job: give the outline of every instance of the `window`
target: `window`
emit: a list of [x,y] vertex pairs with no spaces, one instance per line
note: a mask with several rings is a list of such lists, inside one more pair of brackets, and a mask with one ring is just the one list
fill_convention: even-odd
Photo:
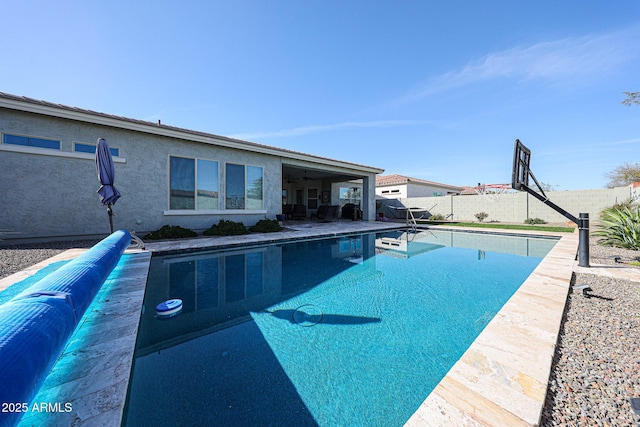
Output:
[[307,207],[310,209],[317,209],[318,207],[318,190],[315,188],[309,188],[307,192]]
[[218,163],[213,161],[203,160],[198,159],[197,162],[197,209],[219,209],[219,197],[218,192],[219,184]]
[[226,185],[226,209],[245,209],[245,184],[244,165],[228,164],[226,166],[226,175],[225,179]]
[[263,171],[261,167],[247,166],[247,209],[263,209]]
[[343,206],[348,203],[360,204],[361,200],[361,189],[357,187],[340,187],[339,194],[340,199],[339,202],[340,206]]
[[60,150],[60,141],[31,137],[8,134],[3,134],[3,143],[8,144],[26,146],[42,148]]
[[263,209],[263,169],[260,167],[239,165],[230,163],[226,165],[226,173],[225,177],[226,191],[225,195],[226,209],[250,209],[252,210]]
[[170,209],[174,210],[213,209],[219,209],[218,186],[218,162],[206,160],[176,157],[170,157]]
[[[74,151],[77,152],[87,153],[91,154],[95,154],[96,150],[96,145],[94,144],[80,143],[76,142],[75,144],[74,142]],[[115,148],[109,147],[109,151],[110,151],[112,156],[118,157],[119,155],[119,148]]]

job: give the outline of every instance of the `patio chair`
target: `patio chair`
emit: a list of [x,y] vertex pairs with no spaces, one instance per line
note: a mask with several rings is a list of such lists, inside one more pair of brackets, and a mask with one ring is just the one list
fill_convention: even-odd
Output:
[[301,204],[295,204],[293,207],[292,218],[295,219],[302,219],[306,218],[306,206]]
[[324,222],[329,222],[335,220],[333,219],[337,219],[339,206],[337,205],[329,205],[327,209],[323,218],[322,218]]
[[337,217],[338,209],[338,205],[323,205],[318,208],[318,212],[314,215],[320,220],[323,220],[323,222],[327,222],[332,221]]
[[285,204],[284,206],[283,204],[283,209],[282,211],[285,216],[285,219],[292,219],[293,209],[293,204]]
[[329,205],[322,205],[320,206],[319,206],[316,212],[311,215],[311,219],[313,219],[315,217],[319,219],[324,219],[325,216]]

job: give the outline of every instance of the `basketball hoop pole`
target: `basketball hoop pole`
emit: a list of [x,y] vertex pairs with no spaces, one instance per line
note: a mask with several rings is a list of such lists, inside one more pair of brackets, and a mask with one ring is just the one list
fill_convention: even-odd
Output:
[[580,213],[578,219],[574,216],[549,200],[546,196],[541,195],[532,189],[525,185],[521,185],[521,189],[522,189],[570,220],[578,225],[579,235],[578,257],[579,267],[590,267],[589,262],[589,213]]
[[[514,159],[512,175],[512,188],[516,190],[523,190],[530,194],[559,213],[578,225],[579,235],[578,258],[578,265],[581,267],[590,267],[589,262],[589,213],[580,213],[578,219],[574,216],[549,200],[534,175],[529,168],[531,152],[517,139],[514,147]],[[528,182],[529,175],[531,177],[542,194],[540,194],[529,187]]]

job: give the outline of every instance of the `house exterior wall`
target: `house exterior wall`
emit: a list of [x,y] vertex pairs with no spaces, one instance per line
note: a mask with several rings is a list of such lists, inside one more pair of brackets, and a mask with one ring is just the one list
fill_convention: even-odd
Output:
[[[98,138],[105,138],[111,148],[119,148],[119,157],[114,157],[115,171],[115,187],[123,194],[113,207],[114,229],[126,229],[142,236],[165,225],[177,225],[200,232],[223,219],[242,222],[249,227],[264,218],[273,219],[282,212],[283,162],[302,168],[324,169],[332,173],[359,176],[375,183],[375,172],[347,165],[341,166],[339,161],[307,159],[297,153],[294,160],[272,148],[267,153],[216,144],[214,137],[208,138],[212,143],[190,140],[177,132],[166,135],[113,125],[96,123],[0,107],[0,133],[29,136],[61,141],[61,150],[18,146],[0,143],[0,245],[18,241],[99,237],[109,233],[108,215],[96,192],[99,188],[94,155],[73,152],[74,142],[80,142],[95,145]],[[219,189],[220,209],[210,211],[186,210],[178,211],[169,209],[169,174],[170,156],[217,161]],[[263,171],[263,209],[251,210],[224,210],[225,180],[225,167],[227,163],[261,167]],[[318,196],[332,189],[331,181],[318,180],[304,183],[305,205],[309,188],[317,188]],[[288,189],[289,201],[295,196],[295,184]],[[375,208],[374,204],[366,216],[374,220]]]
[[[107,213],[96,192],[99,186],[93,155],[71,153],[73,142],[95,143],[98,137],[106,138],[111,147],[118,147],[121,155],[115,159],[115,185],[123,195],[114,206],[114,229],[127,229],[142,234],[157,229],[166,224],[182,226],[197,230],[206,229],[223,218],[251,225],[265,217],[274,218],[281,208],[282,165],[279,157],[97,125],[9,110],[0,110],[0,132],[38,136],[61,141],[61,151],[41,149],[42,155],[0,150],[0,184],[3,188],[0,206],[0,229],[3,239],[22,238],[103,235],[109,232]],[[224,194],[224,166],[227,162],[263,167],[263,210],[214,214],[202,214],[196,211],[176,215],[169,210],[169,156],[178,156],[219,161],[220,199]],[[66,155],[77,157],[59,157]]]
[[407,197],[438,197],[433,195],[436,194],[441,193],[442,195],[446,195],[450,189],[446,187],[441,187],[429,185],[418,185],[409,183],[407,186]]
[[376,195],[385,198],[404,198],[409,197],[407,193],[407,184],[400,184],[398,185],[390,185],[386,186],[376,187]]
[[389,185],[376,187],[375,193],[378,197],[389,198],[433,197],[439,197],[434,195],[434,193],[441,193],[445,195],[452,190],[448,187],[442,187],[430,185],[416,184],[410,182],[405,184]]

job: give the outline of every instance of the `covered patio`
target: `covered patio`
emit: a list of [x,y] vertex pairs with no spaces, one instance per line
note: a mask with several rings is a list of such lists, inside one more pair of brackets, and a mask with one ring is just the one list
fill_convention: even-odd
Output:
[[[288,163],[282,162],[282,197],[283,213],[289,219],[305,220],[318,216],[318,210],[324,211],[322,207],[337,206],[335,217],[326,219],[331,220],[343,218],[348,219],[361,219],[367,221],[374,221],[376,216],[375,207],[375,175],[380,171],[374,168],[368,173],[363,173],[363,166],[355,165],[359,168],[346,168],[342,165],[322,164],[314,164],[303,162],[294,162]],[[289,215],[292,209],[295,214]]]

